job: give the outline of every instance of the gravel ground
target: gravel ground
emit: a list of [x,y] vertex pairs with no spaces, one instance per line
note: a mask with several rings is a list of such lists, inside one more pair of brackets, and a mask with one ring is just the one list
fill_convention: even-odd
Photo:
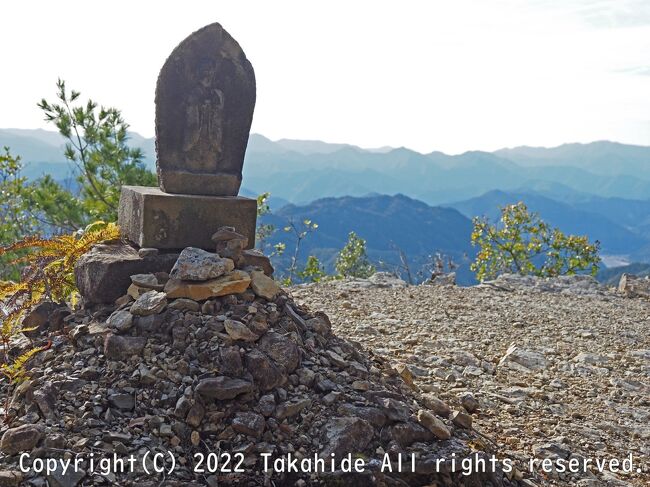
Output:
[[544,472],[537,468],[523,474],[537,485],[650,485],[650,301],[619,297],[612,293],[572,294],[517,289],[508,291],[486,287],[469,288],[425,286],[379,288],[347,282],[328,282],[292,288],[295,299],[329,315],[336,333],[357,341],[400,366],[407,364],[406,379],[412,374],[416,387],[436,395],[449,404],[458,407],[463,394],[471,393],[481,406],[473,413],[476,429],[498,444],[503,455],[518,460],[528,467],[531,458],[573,459],[577,462],[633,458],[633,471],[613,473],[606,465],[602,473],[593,465],[587,473]]

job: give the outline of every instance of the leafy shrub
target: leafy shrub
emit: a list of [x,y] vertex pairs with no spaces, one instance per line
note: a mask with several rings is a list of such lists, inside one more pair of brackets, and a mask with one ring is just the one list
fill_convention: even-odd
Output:
[[551,277],[561,275],[570,275],[587,270],[593,275],[597,274],[599,261],[599,242],[590,243],[587,236],[566,235],[557,228],[552,228],[535,213],[530,213],[523,202],[502,207],[500,221],[497,225],[493,225],[485,218],[475,217],[473,221],[472,244],[479,247],[477,257],[471,267],[480,281],[493,278],[502,273],[530,274],[542,277]]
[[310,255],[307,260],[304,269],[296,274],[304,281],[319,282],[324,279],[327,275],[324,269],[319,260],[316,256]]
[[264,224],[260,222],[260,219],[266,215],[270,215],[271,211],[268,201],[270,195],[269,191],[261,194],[259,194],[256,199],[257,203],[257,212],[258,222],[256,230],[256,243],[259,248],[263,250],[266,240],[275,232],[275,226],[271,224]]
[[355,232],[349,232],[348,241],[338,255],[335,266],[337,273],[339,277],[351,277],[366,278],[375,273],[375,268],[370,262],[367,256],[366,249],[366,241],[362,238],[358,237]]

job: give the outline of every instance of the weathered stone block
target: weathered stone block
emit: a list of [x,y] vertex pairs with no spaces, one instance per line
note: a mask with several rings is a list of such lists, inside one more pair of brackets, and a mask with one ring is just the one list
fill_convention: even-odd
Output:
[[134,186],[123,186],[120,200],[118,220],[123,236],[142,247],[153,247],[161,249],[182,249],[186,247],[197,247],[214,252],[215,245],[210,237],[222,226],[231,226],[248,239],[248,248],[254,247],[257,210],[257,204],[255,200],[243,197],[226,197],[172,194],[165,193],[158,188]]
[[137,250],[133,246],[122,244],[112,244],[110,245],[98,245],[81,257],[75,266],[75,278],[78,289],[87,303],[113,303],[116,299],[125,294],[131,283],[131,275],[161,272],[170,272],[179,255],[175,252],[169,253],[160,253],[154,256],[140,257]]

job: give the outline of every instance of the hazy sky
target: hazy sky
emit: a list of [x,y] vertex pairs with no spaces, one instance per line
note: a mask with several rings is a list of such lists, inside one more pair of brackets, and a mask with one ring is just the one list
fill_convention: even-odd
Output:
[[22,1],[2,2],[0,38],[2,69],[0,97],[0,127],[46,128],[36,104],[41,97],[53,98],[57,76],[100,103],[120,108],[133,130],[150,137],[154,132],[154,92],[157,74],[171,50],[192,31],[217,20],[240,42],[256,72],[258,95],[252,130],[271,138],[315,139],[356,144],[365,147],[404,146],[424,152],[439,150],[454,153],[476,149],[488,150],[517,145],[545,146],[605,139],[650,146],[650,0],[561,0],[333,1],[118,1]]

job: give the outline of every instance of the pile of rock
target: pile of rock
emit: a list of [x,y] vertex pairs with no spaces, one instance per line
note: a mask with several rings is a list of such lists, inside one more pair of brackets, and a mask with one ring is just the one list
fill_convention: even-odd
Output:
[[486,281],[479,285],[481,287],[487,287],[509,291],[522,291],[545,292],[576,295],[599,296],[604,296],[612,293],[606,286],[601,284],[593,277],[589,275],[572,275],[543,278],[531,275],[507,274],[501,274],[495,279],[490,281]]
[[[499,471],[467,475],[452,471],[451,459],[467,458],[481,441],[471,429],[471,415],[450,409],[436,397],[417,396],[408,377],[391,368],[383,359],[362,350],[359,345],[334,336],[327,315],[298,306],[271,278],[272,268],[264,256],[248,250],[242,236],[227,227],[215,235],[218,254],[190,247],[181,252],[170,271],[133,274],[127,292],[110,305],[102,304],[64,313],[56,326],[46,321],[40,329],[52,340],[52,347],[32,360],[29,380],[12,390],[4,384],[2,393],[11,393],[0,445],[0,485],[59,486],[96,485],[171,485],[305,485],[335,483],[341,485],[518,485]],[[263,452],[277,458],[342,458],[349,454],[364,460],[367,469],[364,474],[285,472],[265,468]],[[18,457],[25,451],[33,458],[84,459],[81,470],[43,474],[19,472]],[[132,472],[91,471],[87,459],[115,456],[137,458]],[[173,472],[157,477],[145,469],[155,453],[163,453],[168,463],[170,451],[176,462]],[[232,461],[224,470],[210,471],[199,461],[210,453],[231,455]],[[416,472],[411,472],[409,454],[416,457]],[[241,472],[228,472],[240,458]],[[392,471],[379,469],[387,461],[393,465]],[[401,474],[396,466],[402,453]]]
[[[352,291],[359,290],[369,289],[400,288],[406,288],[409,284],[394,274],[389,272],[376,272],[367,278],[347,277],[337,281],[338,288]],[[295,285],[293,289],[302,289],[310,287],[311,283]]]
[[650,298],[650,280],[648,276],[644,277],[640,277],[635,275],[624,273],[621,277],[617,288],[619,292],[627,297],[636,298],[643,298],[647,299]]

